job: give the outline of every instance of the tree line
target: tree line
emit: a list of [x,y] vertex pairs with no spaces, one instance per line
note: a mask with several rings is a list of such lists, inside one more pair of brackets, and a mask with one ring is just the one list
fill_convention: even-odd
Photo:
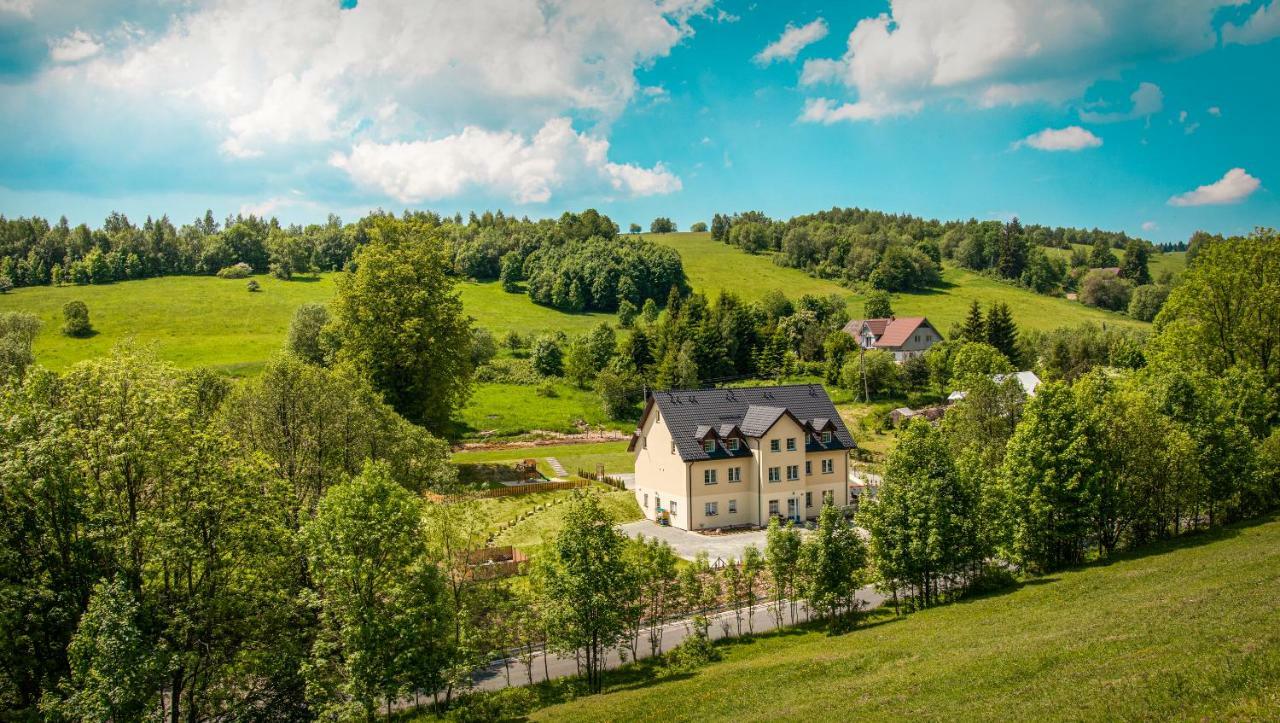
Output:
[[[1147,266],[1150,255],[1160,251],[1148,241],[1117,232],[1022,224],[1016,217],[1007,222],[967,220],[947,222],[856,208],[836,208],[779,221],[757,211],[732,214],[714,214],[710,229],[714,239],[738,246],[751,253],[775,252],[775,262],[856,287],[900,291],[920,290],[938,285],[943,260],[1046,294],[1054,295],[1080,290],[1084,303],[1127,312],[1132,300],[1137,306],[1129,313],[1148,322],[1154,317],[1172,280],[1152,280]],[[1113,249],[1125,250],[1125,263],[1121,266]],[[1046,249],[1068,250],[1068,256],[1048,253]],[[1092,274],[1096,269],[1113,270],[1103,274]],[[1079,246],[1091,247],[1087,254]]]

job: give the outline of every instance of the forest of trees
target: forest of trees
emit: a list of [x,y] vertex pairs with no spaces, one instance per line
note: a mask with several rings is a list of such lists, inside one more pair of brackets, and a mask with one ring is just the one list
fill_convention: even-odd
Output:
[[[272,219],[236,215],[218,223],[211,213],[178,229],[166,216],[137,225],[115,212],[97,229],[70,227],[65,218],[53,225],[41,218],[0,219],[0,276],[13,286],[110,283],[124,280],[177,274],[218,274],[239,279],[251,273],[270,273],[282,277],[348,268],[357,249],[369,241],[370,230],[389,215],[378,211],[348,225],[332,214],[325,224],[287,227]],[[487,212],[480,215],[445,217],[429,212],[406,212],[402,217],[442,246],[450,274],[485,281],[501,279],[507,290],[520,291],[524,280],[533,301],[567,311],[597,310],[614,311],[623,299],[638,307],[648,299],[663,300],[671,287],[687,285],[677,252],[638,238],[618,238],[618,226],[610,218],[590,209],[579,214],[565,212],[560,218],[534,221]]]
[[[1175,535],[1247,518],[1280,505],[1280,240],[1273,231],[1204,242],[1147,335],[1089,328],[1041,334],[1020,333],[1008,308],[976,306],[950,340],[885,379],[938,394],[957,386],[969,392],[935,427],[918,420],[905,428],[888,459],[878,500],[862,506],[857,522],[871,533],[866,545],[834,507],[825,507],[812,535],[773,523],[765,546],[715,571],[702,559],[680,568],[664,543],[624,539],[590,491],[570,501],[561,530],[536,559],[526,586],[499,586],[470,574],[466,552],[484,544],[487,522],[453,470],[442,434],[494,344],[463,318],[454,285],[456,255],[432,218],[369,218],[332,307],[300,308],[282,354],[253,379],[234,381],[205,369],[181,370],[129,344],[58,374],[42,368],[31,351],[40,320],[22,312],[0,314],[0,585],[0,702],[7,715],[57,719],[357,719],[424,696],[447,708],[497,652],[517,650],[529,676],[538,645],[582,660],[584,691],[600,691],[606,652],[660,646],[664,620],[686,615],[694,635],[663,658],[673,670],[713,659],[705,613],[724,606],[752,633],[747,609],[768,599],[780,623],[802,600],[836,631],[857,623],[857,587],[874,581],[907,611],[1008,581],[1010,571],[1041,574]],[[628,373],[681,387],[727,375],[769,375],[792,363],[835,376],[870,375],[873,363],[853,364],[839,299],[768,297],[751,305],[726,295],[711,301],[672,286],[662,314],[650,297],[634,314],[626,337],[605,325],[572,342],[539,339],[529,359],[539,372],[591,376],[602,390]],[[989,375],[1026,364],[1047,379],[1030,401],[1013,380],[997,385]]]

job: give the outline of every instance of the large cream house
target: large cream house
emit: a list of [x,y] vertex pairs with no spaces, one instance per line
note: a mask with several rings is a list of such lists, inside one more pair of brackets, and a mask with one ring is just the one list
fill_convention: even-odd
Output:
[[825,498],[840,506],[848,504],[848,452],[856,446],[824,389],[816,384],[769,387],[662,391],[651,393],[628,449],[635,454],[635,494],[643,512],[650,520],[663,520],[680,529],[693,530],[742,525],[765,526],[771,517],[805,520],[817,517]]

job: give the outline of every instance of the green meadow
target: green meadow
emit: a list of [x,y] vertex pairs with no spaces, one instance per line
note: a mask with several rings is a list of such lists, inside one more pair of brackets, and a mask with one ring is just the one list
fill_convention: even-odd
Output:
[[[1280,523],[1274,518],[1161,544],[1111,562],[1027,581],[1013,589],[897,618],[882,609],[854,632],[832,636],[811,628],[721,646],[725,659],[692,672],[661,678],[651,668],[617,671],[607,679],[607,692],[535,711],[533,719],[563,721],[972,720],[1274,720],[1280,706]],[[558,702],[560,693],[544,686],[544,702]]]
[[[335,292],[334,273],[288,281],[258,275],[261,292],[247,292],[245,281],[202,276],[169,277],[104,285],[22,288],[0,296],[0,310],[25,310],[35,313],[46,323],[34,347],[39,362],[60,371],[77,361],[106,354],[115,343],[125,340],[154,347],[161,357],[183,367],[207,365],[234,376],[253,375],[281,347],[294,309],[306,302],[327,302]],[[557,381],[541,391],[526,385],[478,384],[471,400],[459,415],[458,436],[468,438],[506,438],[538,431],[573,433],[587,428],[629,430],[635,420],[607,420],[593,392]],[[893,295],[896,314],[927,316],[944,334],[963,318],[971,301],[1008,303],[1018,324],[1025,329],[1046,329],[1086,322],[1138,325],[1126,316],[1094,309],[1060,298],[1043,296],[957,267],[946,267],[941,288],[922,293]],[[860,315],[863,297],[838,284],[775,264],[770,255],[749,255],[731,246],[713,241],[707,233],[680,233],[648,236],[679,251],[693,289],[712,295],[728,290],[753,301],[776,289],[795,299],[803,294],[838,294],[846,300],[851,315]],[[578,335],[603,321],[616,322],[616,315],[597,313],[568,314],[532,303],[526,295],[503,292],[500,283],[463,281],[457,286],[467,313],[499,337],[512,330],[527,336],[559,331]],[[95,335],[77,340],[60,334],[62,304],[77,298],[88,304]],[[1158,257],[1161,263],[1174,264],[1181,254]]]
[[[1044,296],[955,266],[945,266],[942,287],[927,292],[893,295],[894,312],[900,316],[925,316],[945,335],[951,325],[962,321],[972,301],[976,300],[985,306],[996,301],[1008,303],[1020,328],[1045,330],[1087,322],[1138,325],[1143,324],[1124,315],[1092,308],[1063,298]],[[815,278],[800,270],[777,265],[770,254],[749,255],[730,245],[712,240],[709,233],[647,234],[650,239],[678,249],[693,289],[711,294],[728,289],[748,300],[759,299],[771,290],[778,289],[793,298],[806,294],[838,294],[846,299],[851,317],[861,314],[863,297],[833,281]]]

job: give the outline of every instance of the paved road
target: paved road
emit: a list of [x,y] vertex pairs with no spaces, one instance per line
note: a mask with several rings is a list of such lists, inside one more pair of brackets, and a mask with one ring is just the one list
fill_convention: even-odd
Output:
[[[529,684],[529,673],[524,663],[515,658],[506,665],[499,661],[477,676],[477,690],[496,690],[513,685],[517,686]],[[546,656],[539,652],[533,659],[531,670],[534,683],[578,674],[578,668],[574,658],[555,655]],[[737,636],[736,614],[730,610],[711,616],[710,637],[716,639]],[[666,651],[679,644],[689,633],[687,621],[670,622],[663,627],[662,651]],[[759,605],[752,610],[751,619],[756,633],[774,629],[776,621],[773,611],[769,605]],[[858,597],[864,604],[864,609],[878,607],[886,598],[868,586],[859,590]],[[651,656],[647,629],[640,632],[639,658]],[[606,665],[614,669],[623,663],[617,650],[610,652]],[[796,622],[803,622],[809,615],[803,605],[798,605],[799,610]],[[784,627],[792,623],[789,610],[784,610]],[[742,630],[747,631],[747,618],[744,610]]]
[[665,540],[679,557],[692,561],[700,550],[705,550],[713,564],[718,558],[727,562],[731,559],[741,560],[747,546],[755,545],[762,553],[765,549],[766,537],[766,529],[746,530],[720,535],[706,535],[695,532],[690,532],[667,526],[661,526],[650,520],[645,519],[617,526],[623,533],[633,538],[639,535]]

